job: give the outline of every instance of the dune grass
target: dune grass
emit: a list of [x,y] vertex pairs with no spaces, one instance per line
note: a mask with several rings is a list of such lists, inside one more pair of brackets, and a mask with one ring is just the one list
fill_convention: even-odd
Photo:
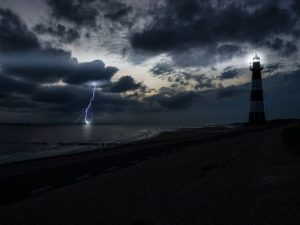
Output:
[[295,126],[284,129],[281,133],[281,135],[283,139],[284,143],[299,150],[300,150],[300,125]]

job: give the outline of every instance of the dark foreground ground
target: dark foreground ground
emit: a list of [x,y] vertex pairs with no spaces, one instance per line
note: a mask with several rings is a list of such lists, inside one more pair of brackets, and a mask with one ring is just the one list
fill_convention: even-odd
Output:
[[[295,225],[300,223],[300,153],[282,142],[281,132],[285,125],[269,129],[263,129],[257,132],[251,132],[242,130],[222,138],[220,136],[204,141],[193,139],[179,142],[172,145],[150,144],[151,148],[140,151],[129,151],[119,159],[120,154],[110,155],[96,159],[83,156],[86,160],[70,164],[60,163],[60,167],[44,169],[36,172],[28,164],[25,169],[28,173],[7,177],[3,176],[4,171],[17,172],[20,166],[12,166],[8,168],[2,168],[0,210],[0,224],[61,225],[73,224],[152,225],[179,225],[190,224],[225,225],[288,224]],[[36,167],[39,162],[33,162]],[[99,172],[93,174],[93,169]],[[17,197],[13,198],[13,192]]]

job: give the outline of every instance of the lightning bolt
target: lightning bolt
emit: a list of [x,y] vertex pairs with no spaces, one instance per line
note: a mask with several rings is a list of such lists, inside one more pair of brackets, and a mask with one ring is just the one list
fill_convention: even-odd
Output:
[[93,88],[92,95],[90,99],[89,103],[85,109],[84,112],[84,120],[86,124],[90,124],[90,123],[92,119],[92,114],[91,109],[92,103],[95,97],[96,85],[94,85]]
[[92,95],[89,100],[89,104],[85,107],[87,108],[82,109],[80,112],[76,113],[76,118],[75,123],[77,123],[82,120],[84,120],[85,124],[90,124],[92,120],[92,103],[95,97],[96,87],[97,89],[97,84],[98,83],[94,82],[90,85],[93,86],[92,93]]

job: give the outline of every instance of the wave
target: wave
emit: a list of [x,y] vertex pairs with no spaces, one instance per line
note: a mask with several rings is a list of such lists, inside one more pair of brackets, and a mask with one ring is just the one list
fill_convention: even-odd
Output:
[[61,141],[55,144],[50,145],[44,143],[41,145],[38,143],[9,143],[12,145],[16,145],[17,148],[21,148],[25,145],[31,145],[34,150],[29,152],[24,151],[22,152],[17,152],[10,154],[5,154],[0,156],[0,164],[5,164],[14,162],[18,162],[36,159],[58,156],[80,153],[84,152],[93,151],[109,150],[115,147],[133,142],[152,138],[158,135],[162,132],[168,129],[143,129],[121,137],[112,138],[109,140],[100,141],[94,140],[87,141],[83,140],[73,141]]

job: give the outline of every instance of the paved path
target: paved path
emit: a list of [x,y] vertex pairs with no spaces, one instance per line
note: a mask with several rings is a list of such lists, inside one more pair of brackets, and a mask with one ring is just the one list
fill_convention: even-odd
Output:
[[124,160],[132,166],[121,169],[117,166],[111,166],[104,175],[91,178],[89,173],[83,173],[77,177],[78,183],[50,191],[54,187],[45,185],[32,191],[32,196],[37,196],[0,207],[0,225],[13,224],[48,225],[87,224],[91,225],[95,224],[116,225],[120,224],[137,225],[155,224],[180,225],[188,224],[233,225],[298,224],[300,220],[300,155],[296,152],[292,151],[282,144],[279,134],[280,128],[261,132],[199,145],[185,150],[167,154],[169,150],[157,152],[160,157],[152,160],[156,155],[146,155],[149,160],[141,162],[131,158]]

